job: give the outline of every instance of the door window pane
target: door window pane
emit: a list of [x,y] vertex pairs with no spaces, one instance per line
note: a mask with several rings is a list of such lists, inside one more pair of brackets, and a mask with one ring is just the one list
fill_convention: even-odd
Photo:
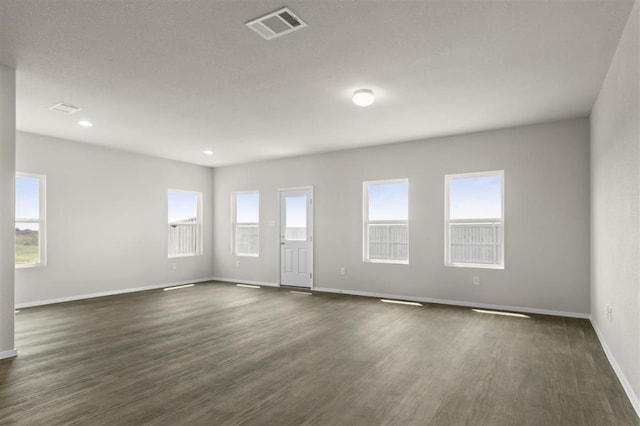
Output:
[[305,241],[307,238],[307,196],[298,196],[296,197],[286,197],[285,207],[286,211],[285,220],[286,224],[285,229],[285,239],[289,241]]

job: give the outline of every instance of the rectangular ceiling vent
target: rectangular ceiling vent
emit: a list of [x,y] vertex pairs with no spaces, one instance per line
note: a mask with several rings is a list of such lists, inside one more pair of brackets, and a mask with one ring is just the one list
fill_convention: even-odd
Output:
[[281,9],[258,18],[246,23],[247,26],[256,32],[266,40],[270,40],[284,35],[305,27],[308,25],[298,17],[288,8],[285,7]]
[[47,108],[50,110],[60,112],[67,114],[73,114],[83,109],[80,107],[65,103],[57,103]]

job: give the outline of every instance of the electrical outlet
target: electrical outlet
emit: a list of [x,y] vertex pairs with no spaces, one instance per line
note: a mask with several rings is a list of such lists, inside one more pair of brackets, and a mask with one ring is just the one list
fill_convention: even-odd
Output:
[[613,306],[611,305],[607,305],[607,319],[611,322],[612,322]]
[[177,269],[177,265],[176,263],[172,263],[171,266],[172,270],[176,270]]
[[346,275],[346,269],[345,267],[341,267],[340,270],[340,275],[344,275],[342,276]]
[[473,285],[480,285],[480,277],[478,276],[474,276],[473,279]]

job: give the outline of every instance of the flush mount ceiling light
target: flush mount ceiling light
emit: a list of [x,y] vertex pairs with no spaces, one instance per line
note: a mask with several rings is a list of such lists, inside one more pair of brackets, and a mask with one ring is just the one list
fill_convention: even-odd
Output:
[[372,90],[368,89],[359,89],[354,92],[352,100],[354,104],[360,106],[364,107],[369,106],[374,103],[375,100],[374,95]]
[[93,126],[93,123],[89,121],[83,120],[81,122],[80,120],[77,124],[82,127],[88,128]]
[[215,153],[211,150],[204,150],[203,153],[204,154],[208,156],[211,156]]

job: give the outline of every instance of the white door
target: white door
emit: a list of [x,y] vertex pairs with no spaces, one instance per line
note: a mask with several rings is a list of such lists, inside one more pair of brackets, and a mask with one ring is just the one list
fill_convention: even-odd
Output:
[[312,288],[313,278],[313,188],[301,188],[299,189],[286,189],[280,190],[280,234],[281,238],[280,267],[280,285],[297,287]]

